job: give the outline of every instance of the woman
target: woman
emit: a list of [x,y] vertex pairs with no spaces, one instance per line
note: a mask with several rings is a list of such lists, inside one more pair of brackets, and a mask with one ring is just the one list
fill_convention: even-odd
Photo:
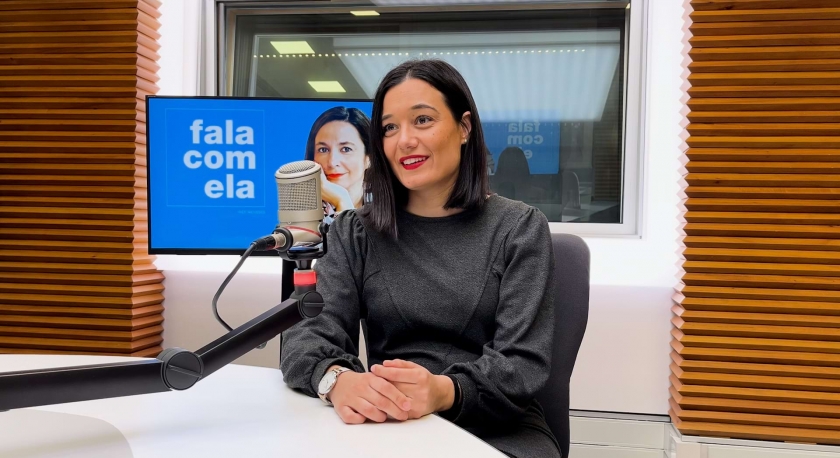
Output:
[[364,113],[358,109],[339,106],[330,109],[321,114],[313,124],[307,141],[305,159],[317,162],[322,168],[322,200],[330,207],[328,213],[338,212],[348,209],[361,207],[364,193],[363,184],[364,173],[369,164],[367,153],[369,141],[370,121]]
[[[548,380],[553,332],[552,290],[553,254],[547,219],[535,208],[488,193],[486,151],[479,116],[467,85],[456,70],[442,61],[409,61],[387,73],[374,98],[369,169],[364,180],[373,197],[359,210],[340,213],[329,231],[329,252],[317,263],[318,289],[326,301],[322,314],[284,332],[281,367],[286,384],[331,404],[345,423],[380,422],[390,418],[400,421],[437,413],[513,457],[560,457],[559,448],[534,397]],[[359,319],[367,320],[370,372],[366,372],[358,357]]]

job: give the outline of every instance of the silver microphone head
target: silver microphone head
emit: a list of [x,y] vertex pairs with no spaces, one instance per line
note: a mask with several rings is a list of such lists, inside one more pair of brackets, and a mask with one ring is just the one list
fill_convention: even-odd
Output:
[[287,226],[294,238],[294,243],[307,242],[317,243],[321,241],[319,227],[324,215],[321,197],[321,166],[313,161],[304,160],[283,165],[276,171],[275,176],[278,192],[278,220],[280,226]]

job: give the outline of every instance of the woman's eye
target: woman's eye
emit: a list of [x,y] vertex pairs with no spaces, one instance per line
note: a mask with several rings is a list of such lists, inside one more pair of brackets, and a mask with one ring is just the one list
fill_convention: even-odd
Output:
[[428,116],[419,116],[416,122],[419,124],[426,124],[432,121],[432,120],[433,119]]
[[329,152],[328,148],[324,147],[319,147],[317,150],[318,153],[327,153]]
[[388,124],[383,127],[383,131],[386,135],[387,134],[395,130],[396,128],[397,127],[393,124]]
[[341,152],[346,153],[352,152],[352,148],[347,146],[341,148]]

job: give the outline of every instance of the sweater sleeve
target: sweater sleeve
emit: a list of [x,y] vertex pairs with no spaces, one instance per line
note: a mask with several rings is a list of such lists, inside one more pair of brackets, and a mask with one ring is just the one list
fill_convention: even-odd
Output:
[[360,302],[364,261],[362,256],[365,239],[364,228],[352,209],[339,214],[331,225],[327,238],[328,250],[324,257],[316,261],[314,269],[317,277],[317,290],[324,298],[324,307],[318,316],[304,320],[283,333],[280,366],[286,384],[311,396],[316,396],[318,384],[328,368],[335,364],[347,367],[358,372],[364,372],[364,367],[358,357],[360,325]]
[[553,297],[554,254],[547,220],[541,212],[529,207],[508,235],[504,245],[505,269],[502,274],[495,322],[496,327],[493,339],[484,345],[482,356],[472,362],[454,364],[443,371],[444,375],[453,375],[458,381],[463,394],[459,412],[447,412],[446,417],[462,426],[514,421],[523,414],[539,390],[543,388],[549,376],[554,332]]

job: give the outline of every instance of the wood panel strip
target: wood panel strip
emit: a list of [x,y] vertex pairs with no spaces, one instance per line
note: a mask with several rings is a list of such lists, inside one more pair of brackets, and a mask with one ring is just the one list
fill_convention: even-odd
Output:
[[[690,112],[687,116],[688,120],[692,122],[712,122],[716,123],[733,122],[741,123],[768,122],[782,123],[795,122],[834,123],[840,121],[840,111],[822,111],[816,110],[814,111],[724,111]],[[782,155],[784,151],[776,151],[776,155]]]
[[[770,85],[783,86],[836,85],[839,72],[835,71],[802,71],[798,72],[753,72],[735,73],[731,72],[721,73],[702,72],[689,75],[688,80],[692,87],[712,87],[753,86],[766,86]],[[814,111],[807,108],[800,111]],[[802,98],[812,100],[818,97],[812,98]],[[742,103],[747,102],[742,99]]]
[[727,10],[760,9],[812,8],[836,7],[836,0],[799,0],[792,2],[789,0],[693,0],[690,5],[694,11]]
[[80,339],[72,339],[33,337],[0,336],[0,346],[12,350],[16,348],[35,350],[52,350],[86,352],[90,351],[103,352],[112,352],[120,354],[128,354],[162,344],[162,337],[154,336],[129,342]]
[[747,413],[689,410],[681,409],[677,403],[671,400],[671,409],[673,414],[679,417],[681,421],[696,422],[710,422],[741,425],[749,425],[770,426],[788,429],[792,427],[822,430],[838,430],[840,426],[840,420],[832,418],[779,415],[751,414]]
[[829,239],[835,239],[840,238],[840,228],[835,226],[815,225],[764,224],[745,224],[741,223],[729,224],[705,223],[686,223],[680,228],[686,235],[731,236],[762,237],[762,236],[800,238],[822,237]]
[[827,264],[840,264],[840,253],[829,251],[812,251],[766,250],[711,248],[686,248],[682,253],[686,260],[726,261],[731,262],[754,262],[773,263],[777,262],[788,263]]
[[673,399],[684,409],[712,411],[740,413],[747,413],[777,415],[806,416],[825,418],[840,418],[840,409],[834,405],[772,401],[727,399],[712,397],[689,396],[679,393],[672,387],[670,392]]
[[692,33],[702,28],[702,23],[719,22],[749,23],[749,21],[782,21],[787,22],[809,20],[801,25],[807,29],[808,24],[826,19],[840,19],[840,8],[834,7],[810,8],[799,7],[795,8],[773,9],[738,10],[721,9],[717,10],[697,11],[690,14],[693,24],[691,29]]
[[[701,73],[706,71],[711,73],[718,72],[731,73],[735,72],[740,73],[745,72],[807,72],[836,71],[840,70],[840,59],[779,59],[777,60],[750,60],[733,62],[728,60],[722,61],[699,61],[689,64],[689,69],[693,72]],[[840,28],[840,20],[832,26]]]
[[[697,98],[690,99],[686,105],[693,111],[805,111],[811,110],[828,111],[835,111],[840,109],[840,97],[810,97],[796,98],[790,97],[786,98]],[[96,103],[96,99],[89,99],[79,98],[78,100],[85,103]],[[64,106],[57,106],[57,108],[64,108]],[[0,99],[0,104],[5,100]]]
[[160,273],[151,263],[151,258],[149,263],[121,264],[104,264],[64,262],[46,262],[49,260],[41,260],[42,262],[35,262],[27,261],[23,262],[5,261],[0,261],[0,271],[4,276],[6,272],[38,273],[81,274],[108,275],[127,275]]
[[[697,159],[690,162],[685,168],[689,173],[730,173],[741,174],[745,173],[768,174],[794,174],[798,173],[807,174],[835,174],[840,173],[840,162],[806,162],[794,163],[779,161],[774,162],[720,161]],[[831,194],[831,190],[820,190],[824,193]]]
[[812,315],[800,314],[783,314],[727,312],[711,311],[695,311],[687,310],[675,305],[672,310],[677,317],[681,318],[683,324],[687,320],[692,325],[702,323],[731,324],[786,326],[836,328],[840,327],[840,321],[837,316]]
[[690,274],[703,273],[738,275],[777,276],[817,276],[823,278],[840,276],[840,266],[820,264],[798,264],[754,262],[730,262],[685,260],[682,264],[682,272],[685,278]]
[[744,186],[777,187],[787,186],[800,187],[806,184],[810,187],[829,188],[837,188],[840,183],[840,177],[832,175],[804,174],[761,174],[755,173],[751,174],[745,173],[688,173],[685,177],[686,182],[691,186],[706,186],[713,187],[717,185],[728,186]]
[[823,353],[808,351],[769,350],[749,348],[729,348],[706,346],[708,347],[685,345],[678,340],[672,340],[671,347],[681,356],[687,360],[697,360],[712,361],[757,363],[779,365],[810,365],[822,367],[840,367],[840,355],[829,353]]
[[[78,119],[88,119],[92,120],[103,119],[117,119],[142,120],[139,118],[145,118],[145,113],[139,115],[136,110],[128,109],[74,109],[64,110],[20,108],[12,109],[0,108],[0,117],[5,118],[48,119],[61,119],[67,116],[72,116]],[[12,148],[4,147],[1,151],[20,152],[21,148],[15,151],[16,148]],[[43,148],[41,152],[49,152],[50,148]],[[82,148],[78,148],[81,153]]]
[[[780,85],[778,86],[706,86],[692,87],[687,91],[690,96],[697,97],[722,97],[731,98],[764,97],[770,98],[779,97],[803,97],[830,96],[835,97],[840,96],[840,86],[836,85],[794,85],[786,86]],[[786,119],[792,119],[788,114]],[[2,94],[2,89],[0,89],[0,94]]]
[[721,373],[691,372],[684,371],[676,364],[672,364],[670,368],[674,376],[682,383],[686,385],[698,385],[718,387],[757,387],[772,390],[782,390],[805,391],[836,393],[840,392],[840,380],[834,379],[825,379],[801,377],[794,377],[739,375]]
[[[82,285],[72,285],[62,284],[54,285],[40,284],[36,286],[41,294],[76,294],[90,296],[113,297],[132,297],[162,293],[164,289],[162,283],[153,283],[155,284],[127,287],[121,287]],[[5,283],[0,283],[0,293],[8,292],[13,293],[24,293],[33,289],[33,284]]]
[[15,315],[0,314],[0,326],[32,326],[42,328],[66,328],[97,330],[124,331],[132,331],[160,325],[164,321],[162,315],[158,314],[130,320],[120,319],[78,317],[67,317]]
[[683,283],[689,286],[697,285],[752,288],[765,288],[814,289],[840,290],[840,275],[819,277],[792,275],[765,275],[718,273],[695,273],[687,272],[682,276]]
[[688,40],[690,45],[694,48],[725,47],[758,47],[781,46],[835,45],[840,44],[840,33],[793,33],[789,34],[766,34],[744,35],[731,35],[693,36]]
[[127,331],[112,331],[81,329],[77,329],[73,327],[34,327],[17,325],[15,326],[4,326],[0,325],[0,338],[5,337],[29,337],[33,338],[48,337],[52,339],[81,339],[94,341],[111,342],[132,342],[150,337],[158,338],[163,330],[163,326],[151,326],[137,330]]
[[834,367],[807,366],[729,362],[694,360],[685,359],[675,352],[670,355],[673,362],[678,365],[680,369],[686,372],[698,372],[706,374],[713,373],[791,377],[796,377],[826,379],[840,379],[840,368]]
[[691,162],[702,162],[709,161],[721,163],[730,162],[782,162],[787,163],[792,167],[807,167],[809,162],[817,162],[821,163],[840,162],[840,149],[749,149],[727,148],[691,148],[686,151],[686,156],[690,161],[686,166],[692,166]]
[[118,319],[123,321],[128,320],[130,321],[155,315],[162,315],[163,310],[163,304],[157,304],[128,309],[116,308],[94,307],[37,306],[30,305],[0,304],[0,314],[26,316],[33,319],[41,317],[78,318]]
[[147,200],[135,201],[131,199],[80,197],[37,196],[28,197],[12,196],[0,196],[0,206],[41,207],[71,207],[84,205],[92,208],[129,209],[147,209]]
[[48,273],[6,272],[2,278],[19,283],[42,284],[42,283],[58,285],[66,284],[71,285],[99,286],[122,287],[133,287],[151,285],[159,285],[163,279],[163,274],[158,272],[141,274],[136,274],[128,276],[116,275],[74,274]]
[[775,314],[806,314],[836,316],[840,314],[840,304],[836,303],[798,300],[794,301],[766,300],[699,297],[689,297],[677,291],[672,298],[682,308],[688,311],[724,311]]
[[755,210],[759,212],[786,213],[798,212],[815,213],[835,213],[840,212],[840,207],[834,200],[800,199],[755,199],[699,198],[695,197],[686,200],[684,204],[687,209],[692,211],[717,213],[724,212],[734,212]]
[[757,136],[768,137],[791,136],[836,136],[840,129],[840,124],[836,123],[793,123],[745,123],[741,124],[725,123],[708,124],[700,123],[692,123],[686,129],[693,136],[731,136],[735,135],[744,136]]
[[[747,324],[734,324],[730,322],[704,322],[690,316],[676,316],[671,319],[674,326],[688,336],[745,337],[749,338],[815,340],[836,342],[840,341],[840,329],[833,327],[801,326],[795,326],[791,323],[775,323],[771,325],[751,323]],[[692,320],[687,323],[685,319]]]
[[840,393],[832,392],[751,388],[705,385],[694,385],[682,384],[673,373],[670,379],[675,389],[681,394],[688,396],[721,398],[728,399],[753,400],[810,404],[825,404],[832,405],[840,414]]
[[799,59],[840,59],[840,46],[771,46],[769,47],[715,48],[700,48],[692,50],[691,58],[693,62],[720,61],[770,60]]

